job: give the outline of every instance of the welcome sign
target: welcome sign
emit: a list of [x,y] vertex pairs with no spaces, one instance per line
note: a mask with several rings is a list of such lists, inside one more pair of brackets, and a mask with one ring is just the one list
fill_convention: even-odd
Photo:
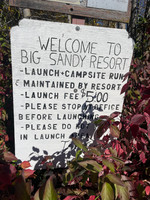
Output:
[[126,83],[122,83],[124,75],[129,71],[133,49],[133,44],[132,39],[128,37],[128,33],[124,30],[86,26],[78,26],[71,24],[57,23],[24,19],[16,27],[11,28],[11,42],[12,62],[14,109],[15,133],[15,153],[18,158],[22,160],[31,160],[32,167],[45,155],[53,155],[56,166],[62,166],[71,155],[71,137],[76,137],[87,143],[92,140],[92,136],[95,130],[93,123],[100,115],[108,115],[115,111],[122,111],[123,97],[120,93],[122,86]]

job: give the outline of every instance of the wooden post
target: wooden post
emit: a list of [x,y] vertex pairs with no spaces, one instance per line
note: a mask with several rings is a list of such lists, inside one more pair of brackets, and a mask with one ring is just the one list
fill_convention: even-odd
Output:
[[68,15],[68,23],[72,24],[70,23],[74,24],[83,25],[85,24],[85,19],[83,17],[79,17],[70,15]]
[[72,20],[72,24],[84,25],[85,23],[85,19],[81,18],[74,18],[73,16]]
[[126,24],[124,23],[119,23],[119,28],[122,29],[126,29]]
[[24,10],[23,8],[23,12],[24,18],[30,18],[31,16],[31,14],[30,9],[25,8]]

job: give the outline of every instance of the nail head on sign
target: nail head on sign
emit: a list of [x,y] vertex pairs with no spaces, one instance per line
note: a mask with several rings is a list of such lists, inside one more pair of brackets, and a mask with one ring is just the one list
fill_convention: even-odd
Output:
[[78,26],[76,26],[76,31],[79,31],[80,29],[80,27]]

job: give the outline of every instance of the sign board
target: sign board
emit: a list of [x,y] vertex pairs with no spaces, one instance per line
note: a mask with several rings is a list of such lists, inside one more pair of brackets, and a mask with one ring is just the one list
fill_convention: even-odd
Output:
[[10,6],[14,6],[33,9],[44,10],[55,12],[65,13],[67,14],[81,16],[86,17],[90,17],[94,18],[107,20],[121,22],[128,23],[130,19],[131,9],[131,0],[104,0],[106,1],[100,0],[72,0],[74,1],[68,0],[53,0],[55,1],[47,0],[9,0],[9,4]]
[[[11,29],[11,42],[12,62],[13,84],[14,110],[15,132],[15,153],[18,158],[22,160],[37,160],[45,155],[53,155],[57,166],[63,165],[66,158],[71,155],[70,137],[76,137],[85,142],[90,142],[95,129],[93,122],[101,115],[108,115],[115,111],[122,112],[123,97],[120,93],[121,89],[124,84],[123,77],[129,70],[133,49],[132,39],[128,37],[128,33],[124,30],[86,26],[78,26],[71,24],[47,22],[24,19],[18,25]],[[40,156],[35,159],[36,155]]]
[[99,8],[110,10],[114,10],[123,12],[127,12],[128,10],[128,0],[104,0],[106,1],[102,0],[88,0],[88,4],[87,5],[88,7]]
[[48,1],[52,1],[59,2],[72,4],[76,4],[80,5],[80,0],[46,0]]

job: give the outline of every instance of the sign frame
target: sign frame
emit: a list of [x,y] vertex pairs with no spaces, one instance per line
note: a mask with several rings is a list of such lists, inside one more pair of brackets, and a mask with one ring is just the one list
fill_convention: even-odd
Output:
[[83,0],[80,4],[80,5],[71,4],[67,3],[63,3],[54,1],[42,0],[9,0],[9,5],[12,6],[18,7],[25,8],[40,10],[55,12],[63,13],[71,15],[86,17],[90,17],[93,18],[106,20],[119,22],[128,23],[129,23],[131,12],[131,0],[128,0],[128,11],[126,12],[117,11],[113,10],[102,9],[96,8],[87,7],[87,0]]

